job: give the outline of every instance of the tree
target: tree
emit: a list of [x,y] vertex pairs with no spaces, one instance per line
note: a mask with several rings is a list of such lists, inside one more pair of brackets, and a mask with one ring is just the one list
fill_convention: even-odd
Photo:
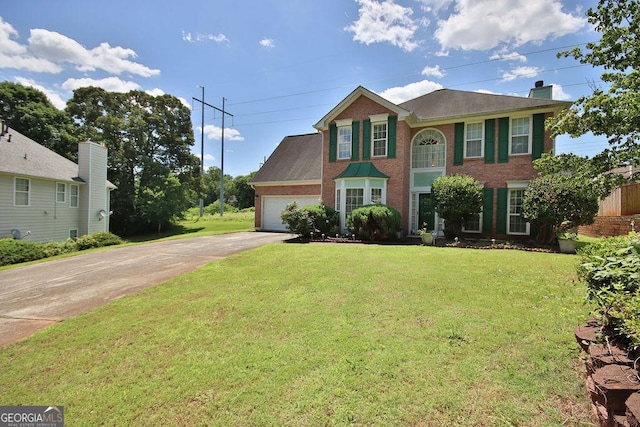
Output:
[[[220,199],[220,184],[221,168],[213,166],[208,168],[205,172],[203,178],[203,195],[204,205],[207,206]],[[233,178],[229,175],[224,175],[225,199],[224,203],[230,203],[233,193],[229,191],[233,186]]]
[[191,196],[189,191],[183,191],[182,184],[175,174],[170,174],[165,178],[162,186],[153,188],[149,187],[142,189],[139,203],[141,215],[148,223],[150,228],[157,226],[157,232],[160,233],[165,228],[174,220],[182,218],[182,214],[191,206]]
[[12,128],[53,151],[73,161],[77,161],[77,139],[74,135],[75,129],[69,116],[63,111],[59,110],[49,101],[44,93],[34,88],[4,81],[0,85],[0,118]]
[[439,177],[432,183],[432,192],[436,210],[439,216],[445,220],[445,234],[449,236],[459,236],[462,230],[463,224],[477,214],[481,212],[483,203],[483,192],[480,183],[474,178],[468,175],[463,175],[453,174]]
[[605,173],[614,164],[636,163],[640,156],[640,146],[637,141],[640,136],[640,56],[637,51],[640,40],[640,3],[631,1],[609,0],[600,0],[596,9],[590,8],[587,12],[588,20],[601,35],[600,41],[587,43],[584,49],[577,47],[570,51],[561,52],[559,56],[567,57],[571,56],[581,63],[603,68],[602,81],[608,85],[608,89],[594,88],[592,95],[581,97],[569,108],[550,119],[548,124],[555,135],[568,133],[575,138],[590,132],[596,135],[603,135],[607,137],[611,147],[595,158],[595,166]]
[[248,175],[244,176],[238,176],[233,179],[232,186],[230,189],[231,194],[235,200],[236,207],[239,209],[243,209],[255,206],[255,189],[249,184],[253,179],[256,172],[252,172]]
[[523,217],[538,229],[537,241],[546,244],[552,243],[556,235],[566,229],[573,229],[579,226],[593,223],[595,216],[599,210],[598,200],[609,194],[611,181],[597,171],[594,165],[594,160],[568,153],[555,156],[545,152],[541,158],[534,161],[533,166],[538,172],[538,176],[531,181],[524,194],[522,210]]
[[[149,195],[161,194],[173,176],[181,183],[171,190],[180,193],[179,201],[186,197],[192,201],[200,190],[199,161],[190,151],[194,141],[189,109],[173,96],[165,95],[155,97],[144,92],[111,93],[97,87],[84,87],[76,90],[67,104],[67,111],[78,126],[78,136],[83,139],[91,139],[105,144],[109,150],[108,179],[118,187],[112,194],[113,214],[111,218],[112,229],[118,233],[126,235],[150,230],[150,224],[158,225],[158,218],[148,207]],[[167,221],[179,214],[184,207],[181,202],[164,205],[161,210]]]

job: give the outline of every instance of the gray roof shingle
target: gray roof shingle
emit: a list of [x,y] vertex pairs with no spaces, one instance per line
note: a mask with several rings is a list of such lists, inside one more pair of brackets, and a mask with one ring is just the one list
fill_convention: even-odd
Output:
[[252,184],[280,183],[291,182],[311,182],[315,181],[320,182],[321,178],[322,150],[322,135],[319,133],[299,135],[285,137],[253,178]]
[[496,114],[522,110],[541,108],[561,108],[570,104],[569,102],[545,99],[491,94],[445,89],[440,89],[400,104],[399,106],[414,113],[419,120],[439,120],[459,117]]
[[42,178],[61,181],[67,181],[84,182],[79,176],[79,169],[77,164],[54,152],[16,131],[9,128],[5,135],[0,138],[0,173]]

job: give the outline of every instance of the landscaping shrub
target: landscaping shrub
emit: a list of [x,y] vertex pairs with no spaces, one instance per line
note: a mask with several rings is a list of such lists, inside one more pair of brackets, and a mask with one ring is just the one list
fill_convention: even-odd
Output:
[[401,215],[397,210],[389,206],[381,204],[374,204],[372,205],[367,205],[354,209],[347,218],[347,225],[359,239],[373,239],[375,240],[383,238],[395,237],[397,232],[400,231],[401,221]]
[[87,235],[79,237],[76,241],[76,246],[78,250],[84,250],[88,249],[113,245],[117,245],[122,243],[122,239],[118,236],[114,234],[106,232],[100,232]]
[[468,175],[463,175],[451,174],[453,175],[442,176],[435,179],[432,185],[432,191],[436,209],[439,216],[445,220],[445,237],[452,238],[460,235],[464,223],[469,220],[473,219],[473,216],[481,212],[483,204],[483,191],[480,182]]
[[9,238],[5,238],[0,240],[0,266],[9,265],[36,260],[47,257],[42,244]]
[[578,276],[587,284],[587,299],[597,304],[597,313],[602,324],[631,347],[640,347],[640,233],[630,233],[629,235],[602,239],[578,251],[582,261],[577,269]]
[[[218,214],[220,214],[220,201],[218,200],[204,207],[204,213],[211,215]],[[237,208],[233,206],[226,203],[224,205],[224,212],[232,213],[233,212],[237,212],[238,210]],[[199,207],[198,209],[197,207],[198,211],[199,213]]]
[[306,237],[310,236],[311,232],[328,235],[335,233],[338,229],[339,223],[339,217],[337,211],[321,202],[321,203],[304,206],[299,208],[296,202],[291,202],[285,208],[281,213],[281,218],[291,233]]

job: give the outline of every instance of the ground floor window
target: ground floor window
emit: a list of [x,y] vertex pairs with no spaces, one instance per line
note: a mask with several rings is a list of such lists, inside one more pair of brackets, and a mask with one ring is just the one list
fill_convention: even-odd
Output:
[[381,204],[382,202],[382,188],[372,188],[371,191],[371,203],[374,204]]
[[346,188],[346,201],[345,203],[346,215],[348,215],[355,209],[364,205],[364,189],[360,188]]
[[482,226],[482,213],[477,213],[479,214],[474,214],[471,218],[464,222],[463,227],[463,231],[473,233],[481,233],[482,231],[481,224]]
[[78,229],[70,229],[69,232],[69,238],[74,239],[74,240],[78,238]]
[[14,183],[14,206],[30,206],[30,180],[25,178],[15,178]]
[[517,188],[515,189],[509,189],[508,194],[508,205],[507,228],[508,234],[529,234],[529,224],[522,216],[522,202],[524,195],[525,188]]

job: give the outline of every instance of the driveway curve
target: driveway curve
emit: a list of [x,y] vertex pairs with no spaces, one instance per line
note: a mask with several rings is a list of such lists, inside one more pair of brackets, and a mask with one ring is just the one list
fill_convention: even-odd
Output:
[[152,286],[238,252],[258,247],[269,243],[285,241],[293,236],[288,234],[257,232],[242,232],[230,234],[171,240],[110,249],[106,251],[83,254],[71,257],[8,270],[0,271],[0,346],[4,346],[26,337],[41,329],[82,313],[126,295],[134,294],[145,288]]

